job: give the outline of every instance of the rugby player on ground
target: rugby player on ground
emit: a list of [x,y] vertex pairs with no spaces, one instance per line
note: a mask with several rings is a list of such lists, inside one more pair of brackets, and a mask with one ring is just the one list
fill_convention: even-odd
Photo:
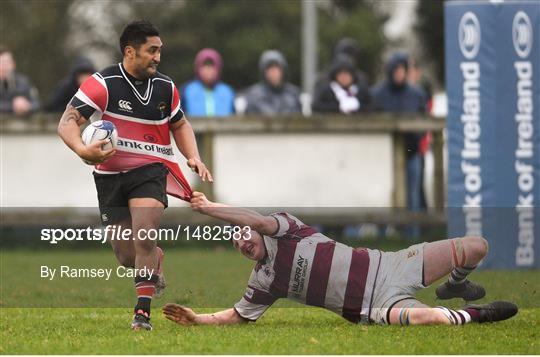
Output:
[[280,213],[264,216],[247,209],[230,207],[209,201],[201,192],[194,192],[191,199],[191,206],[194,210],[239,226],[247,226],[251,228],[241,239],[233,241],[235,248],[248,258],[257,262],[251,274],[245,294],[232,308],[211,314],[197,314],[187,307],[175,304],[167,304],[163,309],[165,317],[181,325],[211,324],[216,325],[234,324],[257,320],[278,298],[289,298],[304,304],[326,308],[353,322],[408,325],[438,324],[459,325],[471,322],[484,323],[508,319],[517,313],[517,306],[510,302],[498,301],[483,305],[469,305],[457,310],[441,307],[429,307],[416,299],[413,294],[450,273],[449,279],[437,289],[438,298],[444,299],[459,297],[469,301],[482,298],[486,293],[481,286],[467,280],[467,276],[487,254],[488,246],[486,239],[478,237],[465,237],[418,244],[396,252],[386,252],[363,248],[354,249],[330,239],[288,213]]
[[[114,225],[133,230],[132,240],[110,240],[119,263],[127,267],[135,267],[140,274],[135,278],[135,286],[138,299],[135,307],[132,328],[151,330],[150,317],[151,298],[164,287],[163,272],[163,253],[154,240],[144,239],[142,232],[157,228],[164,209],[168,206],[167,193],[184,200],[190,200],[191,190],[175,159],[170,140],[171,133],[180,151],[188,160],[188,166],[204,180],[212,181],[212,176],[200,159],[193,130],[180,108],[180,99],[176,86],[170,78],[158,72],[162,45],[158,30],[148,21],[134,21],[125,27],[119,41],[123,58],[122,62],[111,66],[91,76],[83,83],[63,114],[58,127],[58,133],[68,147],[83,159],[95,164],[94,175],[102,221],[105,225]],[[113,122],[118,131],[118,145],[116,150],[102,150],[103,140],[86,146],[82,142],[79,127],[86,122],[102,119]]]

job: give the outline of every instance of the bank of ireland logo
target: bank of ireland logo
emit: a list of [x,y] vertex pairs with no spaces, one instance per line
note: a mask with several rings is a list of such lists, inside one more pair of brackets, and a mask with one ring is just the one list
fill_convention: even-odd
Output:
[[533,40],[533,34],[532,25],[530,19],[526,13],[522,11],[518,11],[513,20],[512,32],[513,44],[516,52],[520,58],[527,58],[532,48]]
[[150,134],[144,134],[143,137],[145,140],[151,143],[155,143],[157,142],[157,138],[154,135]]
[[480,24],[475,14],[471,12],[466,12],[462,17],[460,21],[458,32],[459,40],[459,45],[462,53],[465,58],[470,59],[474,58],[477,54],[479,50],[481,41],[481,35]]

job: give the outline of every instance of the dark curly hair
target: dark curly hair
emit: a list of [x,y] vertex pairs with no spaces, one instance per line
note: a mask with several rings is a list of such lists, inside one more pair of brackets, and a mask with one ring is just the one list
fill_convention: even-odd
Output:
[[137,20],[129,23],[123,30],[119,41],[121,53],[124,54],[124,51],[127,46],[131,46],[137,49],[143,44],[147,42],[147,37],[159,36],[159,31],[153,24],[146,20]]

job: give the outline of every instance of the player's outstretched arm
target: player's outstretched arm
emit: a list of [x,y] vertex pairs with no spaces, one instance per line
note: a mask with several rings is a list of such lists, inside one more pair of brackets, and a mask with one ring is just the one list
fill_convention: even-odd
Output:
[[243,208],[232,207],[222,204],[213,202],[207,199],[203,193],[195,191],[192,195],[190,202],[192,209],[206,215],[240,226],[248,226],[253,230],[265,235],[272,235],[276,233],[278,229],[278,223],[273,217],[260,215],[258,212]]
[[243,323],[246,321],[232,308],[211,314],[195,314],[192,309],[176,304],[168,303],[163,308],[163,312],[166,318],[183,326],[202,325],[225,325]]
[[93,163],[100,163],[105,161],[115,153],[115,149],[106,150],[102,150],[102,146],[108,142],[107,140],[97,141],[87,146],[85,146],[81,139],[80,130],[80,126],[87,121],[79,112],[76,108],[71,105],[68,105],[61,118],[57,130],[58,134],[69,148],[74,151],[77,155],[83,159]]
[[209,180],[207,181],[213,182],[213,177],[200,158],[194,133],[191,125],[185,118],[170,125],[170,129],[177,146],[180,151],[188,160],[188,166],[196,173],[200,176],[203,181]]

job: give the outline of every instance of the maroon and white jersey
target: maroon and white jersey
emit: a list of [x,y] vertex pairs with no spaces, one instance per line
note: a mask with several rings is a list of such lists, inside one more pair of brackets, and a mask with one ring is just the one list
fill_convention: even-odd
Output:
[[288,298],[304,304],[326,308],[342,316],[352,322],[368,322],[369,313],[376,274],[380,258],[380,251],[361,248],[354,249],[330,239],[288,213],[278,213],[271,215],[277,220],[279,227],[275,236],[263,236],[267,252],[265,260],[258,262],[251,274],[245,294],[234,307],[240,316],[249,320],[257,320],[278,298]]
[[116,154],[104,163],[96,165],[95,171],[99,173],[111,174],[128,171],[150,163],[160,162],[166,165],[169,170],[169,174],[167,178],[167,193],[187,201],[191,195],[191,190],[178,165],[171,144],[169,125],[183,119],[178,90],[170,78],[158,72],[153,76],[143,81],[134,78],[124,69],[122,64],[118,63],[90,76],[80,87],[70,104],[79,110],[84,117],[92,121],[101,120],[111,121],[116,127],[118,131],[118,142]]

